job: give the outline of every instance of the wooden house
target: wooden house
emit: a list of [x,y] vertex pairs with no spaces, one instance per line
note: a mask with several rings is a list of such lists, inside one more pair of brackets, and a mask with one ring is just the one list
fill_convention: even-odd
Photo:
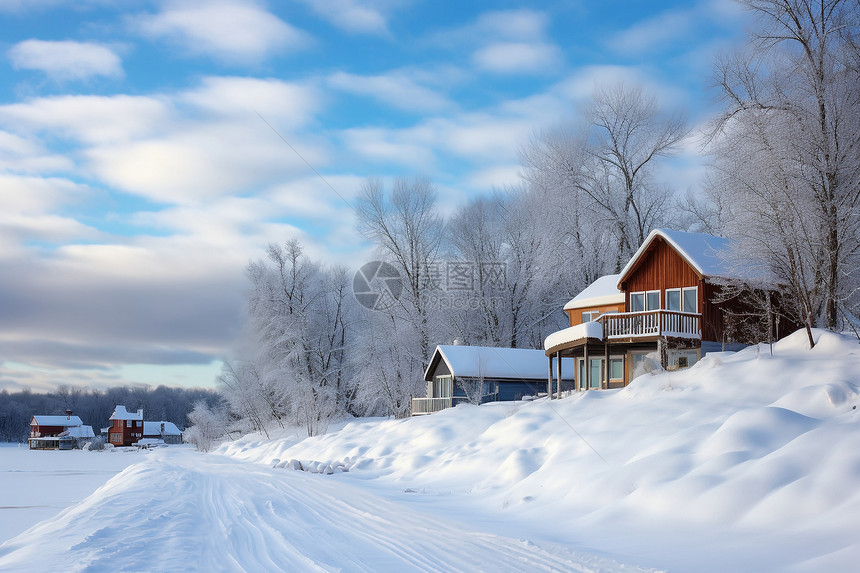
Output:
[[29,449],[52,449],[69,450],[78,447],[85,442],[95,437],[91,426],[84,425],[79,417],[72,414],[72,410],[66,410],[65,415],[33,415],[30,424],[30,435],[28,441]]
[[134,445],[137,441],[143,437],[143,410],[140,409],[135,412],[128,412],[124,405],[117,405],[113,413],[109,419],[112,423],[108,431],[109,435],[109,442],[115,446],[127,446]]
[[[726,341],[726,311],[737,306],[737,302],[719,300],[718,294],[725,279],[741,278],[724,261],[720,254],[729,248],[729,240],[705,234],[660,230],[652,231],[621,272],[597,280],[564,307],[570,318],[570,326],[547,337],[543,346],[554,378],[565,377],[565,367],[560,359],[564,357],[575,360],[575,384],[577,389],[624,387],[637,375],[650,369],[649,364],[658,363],[665,368],[672,369],[693,366],[706,352],[723,349]],[[774,332],[776,339],[786,334],[791,325],[783,325],[784,332]]]
[[[547,379],[547,366],[545,354],[540,350],[454,345],[439,345],[435,350],[425,371],[424,378],[427,384],[426,397],[412,399],[412,415],[428,414],[463,403],[481,403],[519,400],[526,396],[533,396],[546,391]],[[564,377],[561,390],[573,389],[573,380]]]

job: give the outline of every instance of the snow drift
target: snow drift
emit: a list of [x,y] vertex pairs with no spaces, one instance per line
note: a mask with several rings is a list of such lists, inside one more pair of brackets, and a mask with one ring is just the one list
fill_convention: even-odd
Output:
[[711,355],[686,371],[641,376],[625,389],[582,393],[563,400],[461,406],[435,415],[403,420],[355,420],[324,436],[300,440],[294,435],[268,441],[252,436],[222,446],[215,455],[162,452],[120,474],[80,505],[0,546],[0,570],[16,570],[25,564],[46,568],[65,562],[81,563],[77,571],[112,563],[169,570],[188,563],[225,570],[518,570],[630,570],[638,567],[688,571],[852,571],[860,558],[860,424],[856,407],[860,400],[860,346],[854,339],[816,331],[817,346],[809,351],[802,332],[769,346]]

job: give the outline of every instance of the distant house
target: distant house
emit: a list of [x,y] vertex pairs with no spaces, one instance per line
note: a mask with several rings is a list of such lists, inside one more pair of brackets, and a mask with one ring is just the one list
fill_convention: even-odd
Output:
[[[548,375],[546,358],[542,350],[485,347],[458,345],[439,345],[435,350],[425,371],[424,378],[427,384],[426,397],[412,399],[412,415],[428,414],[463,403],[480,403],[518,400],[525,396],[532,396],[546,391]],[[572,388],[572,376],[568,379],[563,378],[562,390]]]
[[155,440],[165,444],[178,444],[182,443],[182,433],[173,422],[159,421],[144,421],[143,426],[143,439]]
[[73,416],[71,410],[66,410],[66,415],[33,415],[30,424],[30,436],[28,440],[30,449],[50,449],[69,450],[81,446],[82,443],[94,438],[92,426],[84,425],[78,416]]
[[137,441],[143,437],[143,410],[140,409],[135,412],[128,412],[124,405],[117,405],[113,413],[109,419],[112,423],[109,429],[109,442],[115,446],[127,446],[134,445]]
[[[657,229],[651,232],[620,274],[601,277],[563,307],[569,316],[570,327],[549,335],[544,342],[545,355],[549,358],[549,368],[558,380],[559,358],[575,359],[574,377],[577,390],[622,387],[647,368],[648,359],[670,369],[692,366],[707,352],[721,349],[727,340],[726,314],[741,309],[739,301],[720,300],[721,281],[742,278],[719,255],[730,247],[727,239],[704,234]],[[771,335],[779,339],[797,327],[784,322]],[[567,366],[559,368],[564,377]]]

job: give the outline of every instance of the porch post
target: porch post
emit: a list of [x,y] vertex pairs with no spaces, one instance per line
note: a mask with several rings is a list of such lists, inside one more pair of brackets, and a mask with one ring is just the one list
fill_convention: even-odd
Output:
[[608,340],[605,344],[605,351],[604,374],[604,380],[603,389],[609,389],[610,371],[610,356]]
[[547,394],[550,400],[552,399],[552,388],[553,370],[552,366],[553,360],[553,356],[551,353],[548,357],[548,369],[547,390]]
[[587,341],[584,347],[584,358],[585,382],[583,390],[588,390],[591,386],[590,366],[589,361],[588,346]]
[[556,357],[557,363],[556,367],[557,379],[557,395],[560,400],[562,396],[561,393],[562,368],[562,356],[561,351],[558,351]]

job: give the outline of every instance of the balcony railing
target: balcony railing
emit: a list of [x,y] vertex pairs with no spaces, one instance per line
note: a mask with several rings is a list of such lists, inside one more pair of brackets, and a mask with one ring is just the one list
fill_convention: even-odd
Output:
[[[412,398],[412,415],[422,415],[434,413],[457,405],[463,403],[468,403],[469,399],[464,396],[455,396],[453,397],[429,398]],[[499,393],[483,394],[481,398],[481,403],[495,402],[499,400]]]
[[700,314],[688,313],[660,309],[640,312],[608,313],[596,318],[602,324],[605,339],[634,338],[641,337],[664,336],[679,338],[701,339]]
[[441,398],[412,398],[412,416],[429,414],[443,410],[452,407],[452,397],[445,397]]

